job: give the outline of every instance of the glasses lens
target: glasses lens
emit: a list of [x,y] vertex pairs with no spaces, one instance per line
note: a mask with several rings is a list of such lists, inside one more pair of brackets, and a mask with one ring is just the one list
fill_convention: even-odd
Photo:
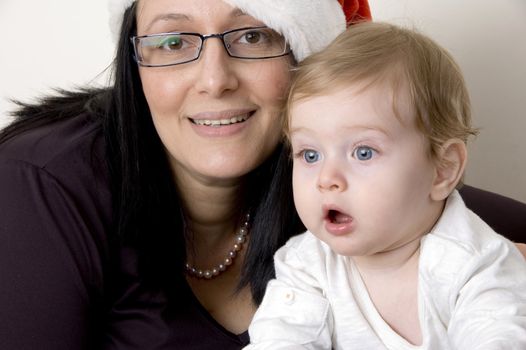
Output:
[[230,55],[239,58],[266,58],[280,56],[288,52],[288,48],[285,39],[280,34],[269,28],[249,28],[230,32],[224,35],[224,42]]
[[161,34],[137,38],[136,41],[139,62],[144,65],[159,66],[182,63],[193,60],[198,56],[201,44],[201,39],[198,35],[180,34]]

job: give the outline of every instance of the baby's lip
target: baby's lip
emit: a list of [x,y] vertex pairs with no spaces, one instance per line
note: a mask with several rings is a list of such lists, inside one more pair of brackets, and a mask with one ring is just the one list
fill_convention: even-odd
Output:
[[353,220],[351,215],[345,212],[339,207],[335,205],[330,204],[326,205],[323,205],[322,209],[323,211],[323,218],[326,222],[334,224],[342,224],[349,223]]
[[323,217],[325,230],[329,233],[335,236],[338,236],[350,234],[355,228],[355,223],[353,217],[346,213],[340,208],[334,205],[323,205]]

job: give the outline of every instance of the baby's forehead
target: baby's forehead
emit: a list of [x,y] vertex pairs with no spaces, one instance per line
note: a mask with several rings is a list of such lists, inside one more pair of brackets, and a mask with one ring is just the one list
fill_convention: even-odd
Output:
[[400,123],[404,124],[412,122],[416,116],[416,107],[410,91],[411,87],[406,81],[390,79],[377,79],[373,80],[340,81],[323,89],[319,89],[310,93],[291,94],[288,109],[288,119],[292,118],[299,107],[307,105],[307,110],[310,108],[330,108],[333,104],[337,104],[344,108],[353,108],[355,104],[363,104],[365,99],[379,114],[395,116]]
[[398,131],[402,128],[412,128],[416,125],[414,109],[410,100],[388,85],[382,84],[349,84],[333,88],[325,92],[313,95],[302,96],[294,101],[291,106],[286,132],[292,133],[305,127],[315,132],[337,133],[341,129],[350,129],[363,131],[380,130],[386,133],[390,130]]

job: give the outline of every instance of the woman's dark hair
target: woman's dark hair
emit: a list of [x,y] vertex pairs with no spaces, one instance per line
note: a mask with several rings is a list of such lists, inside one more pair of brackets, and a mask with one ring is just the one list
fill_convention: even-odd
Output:
[[123,244],[132,246],[139,253],[139,266],[144,282],[170,291],[173,286],[173,277],[182,275],[186,252],[184,235],[177,232],[184,233],[184,220],[175,187],[172,174],[165,151],[155,129],[142,88],[136,62],[134,60],[130,37],[136,34],[136,1],[124,14],[114,65],[114,83],[109,111],[103,123],[109,157],[110,171],[113,181],[114,222],[117,234]]
[[254,189],[259,188],[259,192],[251,191],[251,199],[254,205],[254,219],[252,225],[250,242],[246,256],[240,286],[250,285],[254,301],[259,305],[263,297],[267,282],[275,276],[273,256],[277,249],[283,245],[291,236],[301,233],[305,229],[297,214],[293,201],[292,188],[292,165],[288,146],[282,143],[277,148],[273,155],[258,169],[248,178],[255,179],[249,186]]
[[[0,143],[28,130],[69,118],[87,110],[95,117],[101,117],[108,156],[108,161],[112,182],[115,233],[123,245],[132,246],[138,253],[140,273],[145,283],[164,290],[169,294],[177,291],[177,285],[184,276],[184,263],[186,259],[186,231],[183,212],[166,153],[155,129],[142,87],[129,38],[136,33],[136,2],[124,14],[114,67],[114,84],[112,88],[102,89],[85,89],[77,91],[61,91],[60,95],[48,97],[37,104],[19,104],[22,108],[16,112],[17,120],[0,133]],[[290,158],[286,146],[280,144],[267,160],[247,176],[245,193],[242,197],[240,214],[250,211],[252,218],[249,243],[239,288],[249,285],[256,303],[261,301],[268,280],[274,276],[273,254],[288,238],[304,229],[295,211],[292,199]]]

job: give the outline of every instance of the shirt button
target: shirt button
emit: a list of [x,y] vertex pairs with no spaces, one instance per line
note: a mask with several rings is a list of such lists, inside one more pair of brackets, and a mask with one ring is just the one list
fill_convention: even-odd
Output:
[[294,298],[295,296],[293,291],[292,290],[288,290],[284,292],[284,296],[283,294],[285,304],[289,305],[293,303],[294,302]]

